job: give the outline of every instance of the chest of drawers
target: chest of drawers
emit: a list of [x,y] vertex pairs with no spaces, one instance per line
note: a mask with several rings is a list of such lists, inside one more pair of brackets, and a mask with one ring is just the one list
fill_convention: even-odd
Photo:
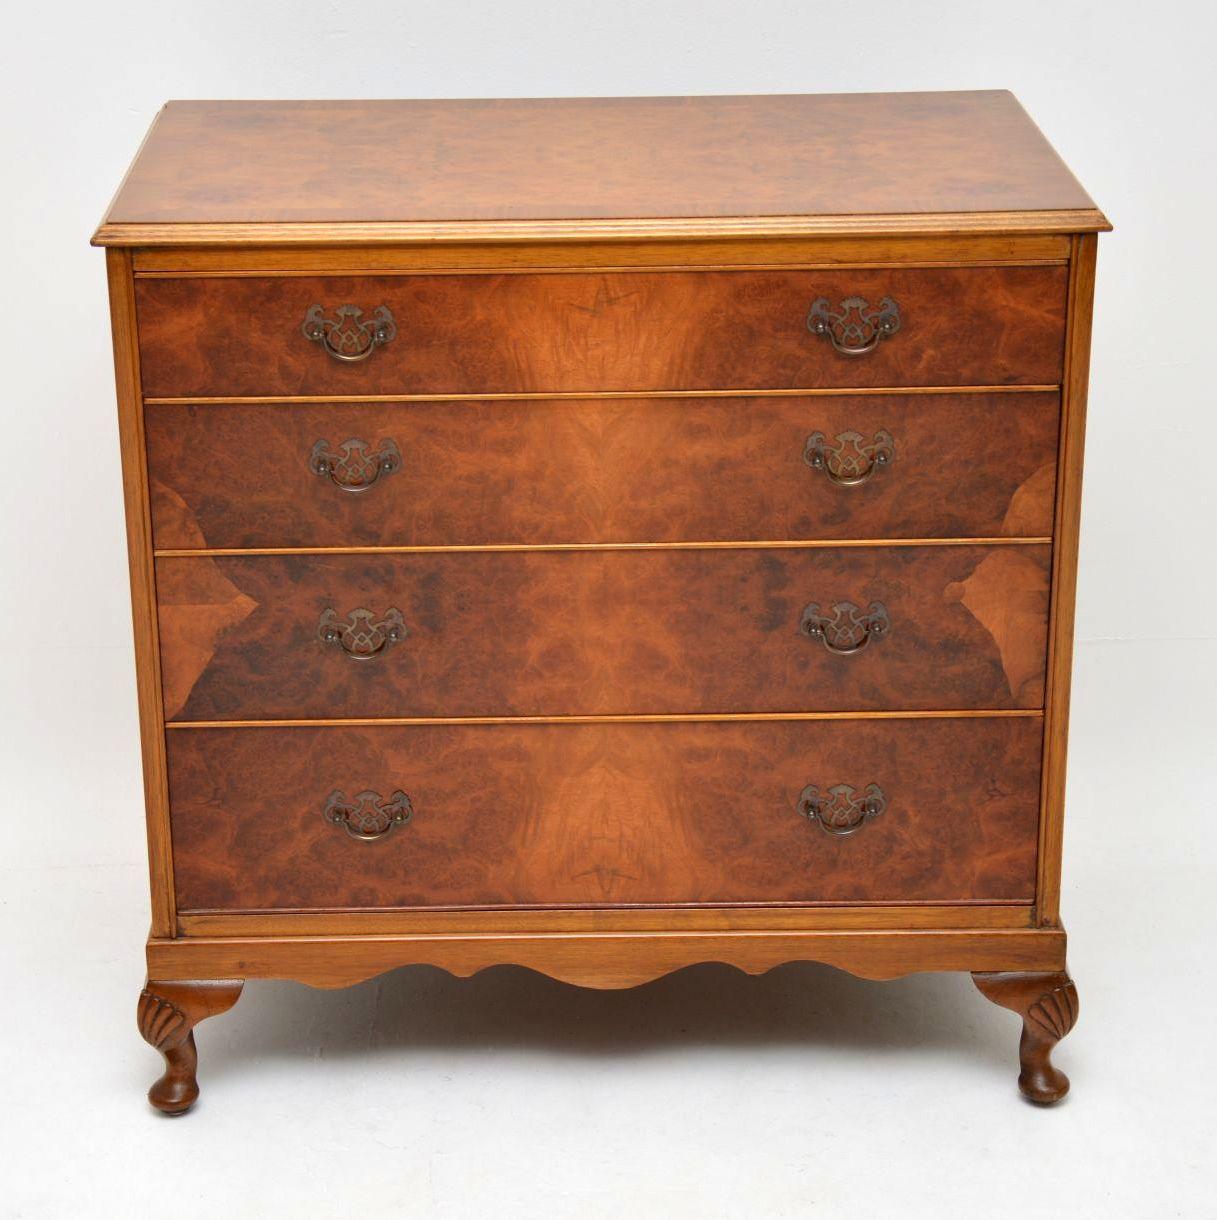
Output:
[[626,987],[705,960],[759,973],[790,960],[816,960],[877,980],[917,971],[971,971],[984,994],[1023,1017],[1020,1087],[1034,1101],[1058,1100],[1069,1083],[1048,1057],[1078,1013],[1058,910],[1075,564],[1096,234],[1109,226],[1008,93],[437,102],[174,103],[163,110],[95,238],[107,250],[138,671],[153,916],[138,1028],[167,1060],[151,1102],[179,1114],[197,1098],[194,1025],[233,1006],[247,978],[287,978],[334,988],[417,962],[465,975],[506,962],[589,987]]

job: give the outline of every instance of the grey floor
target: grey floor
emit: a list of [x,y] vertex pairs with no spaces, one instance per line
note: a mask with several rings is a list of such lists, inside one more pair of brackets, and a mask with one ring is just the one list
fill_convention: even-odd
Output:
[[[919,976],[880,985],[801,963],[753,980],[724,966],[700,966],[631,991],[594,994],[508,967],[460,981],[432,969],[405,970],[345,991],[323,992],[285,983],[250,984],[237,1010],[200,1028],[202,1100],[188,1119],[160,1119],[142,1100],[160,1062],[133,1028],[147,908],[132,701],[126,651],[5,657],[14,705],[5,719],[4,852],[0,862],[3,1105],[0,1109],[0,1216],[418,1217],[448,1218],[803,1217],[1214,1217],[1213,1025],[1217,1002],[1215,873],[1217,641],[1178,647],[1123,642],[1082,645],[1078,656],[1064,904],[1083,1015],[1057,1057],[1075,1083],[1070,1099],[1049,1112],[1022,1103],[1015,1092],[1017,1018],[984,1002],[964,976]],[[77,738],[67,743],[46,732],[68,689]]]

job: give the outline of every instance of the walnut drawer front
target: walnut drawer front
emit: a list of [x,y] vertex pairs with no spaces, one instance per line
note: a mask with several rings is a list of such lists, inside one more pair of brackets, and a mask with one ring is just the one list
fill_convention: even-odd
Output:
[[136,286],[143,391],[151,397],[499,393],[953,385],[1058,384],[1061,378],[1067,274],[1063,266],[610,273],[140,279]]
[[1059,405],[1057,393],[940,394],[419,402],[391,404],[152,405],[146,419],[154,541],[162,549],[392,545],[566,544],[616,542],[1047,536],[1052,530]]
[[1050,554],[1047,545],[1011,544],[988,546],[656,549],[161,558],[156,567],[166,716],[172,720],[716,713],[886,709],[1037,708],[1042,705]]
[[288,909],[765,902],[1028,901],[1033,897],[1039,793],[1040,719],[1019,717],[896,721],[451,726],[172,730],[168,750],[176,887],[181,910]]

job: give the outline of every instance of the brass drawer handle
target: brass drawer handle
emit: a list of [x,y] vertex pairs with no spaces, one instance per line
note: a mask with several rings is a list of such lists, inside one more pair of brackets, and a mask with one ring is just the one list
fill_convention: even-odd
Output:
[[371,789],[358,793],[349,800],[340,789],[329,794],[323,809],[323,817],[329,822],[344,829],[351,837],[364,842],[371,842],[387,836],[395,827],[407,824],[413,816],[413,807],[407,794],[400,790],[395,790],[387,800]]
[[849,655],[861,651],[873,639],[890,632],[891,623],[885,607],[881,602],[873,601],[865,612],[851,601],[841,601],[831,606],[832,616],[822,614],[819,603],[811,603],[804,608],[799,630],[810,638],[820,640],[829,651],[839,655]]
[[367,661],[379,657],[389,646],[402,640],[409,633],[399,610],[390,607],[379,621],[371,611],[361,608],[353,610],[344,621],[333,608],[326,608],[320,617],[317,634],[323,644],[340,647],[352,660]]
[[836,352],[848,356],[862,356],[875,350],[881,339],[891,337],[902,327],[898,304],[891,297],[883,297],[877,306],[872,307],[865,298],[853,296],[843,299],[834,313],[827,298],[818,298],[812,304],[807,320],[807,325],[812,334],[828,338]]
[[391,475],[401,468],[402,458],[396,444],[390,439],[381,440],[375,449],[362,440],[351,439],[334,448],[324,439],[315,442],[309,457],[309,468],[316,475],[328,478],[342,490],[356,494],[364,492],[373,486],[382,475]]
[[828,833],[840,836],[850,835],[861,829],[867,821],[881,815],[887,807],[887,797],[880,786],[871,782],[860,795],[852,785],[838,784],[822,793],[814,783],[804,788],[798,800],[798,812],[818,824]]
[[394,317],[386,306],[378,307],[367,322],[362,320],[363,311],[354,305],[343,305],[336,308],[332,317],[327,317],[321,304],[308,307],[301,331],[307,339],[320,344],[334,358],[340,361],[352,363],[367,359],[377,347],[388,343],[396,337],[397,330]]
[[852,431],[843,432],[835,437],[836,446],[828,446],[825,434],[817,431],[807,438],[802,459],[811,469],[822,471],[830,482],[842,487],[856,486],[868,481],[877,470],[890,465],[894,461],[895,451],[894,440],[888,432],[879,429],[874,435],[873,440],[867,442],[862,434]]

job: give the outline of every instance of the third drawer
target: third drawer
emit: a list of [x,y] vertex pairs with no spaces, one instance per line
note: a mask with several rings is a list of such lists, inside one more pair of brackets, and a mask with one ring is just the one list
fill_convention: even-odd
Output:
[[1036,544],[522,551],[167,557],[156,561],[165,717],[174,720],[765,713],[853,710],[1035,709],[1043,702],[1051,548]]

